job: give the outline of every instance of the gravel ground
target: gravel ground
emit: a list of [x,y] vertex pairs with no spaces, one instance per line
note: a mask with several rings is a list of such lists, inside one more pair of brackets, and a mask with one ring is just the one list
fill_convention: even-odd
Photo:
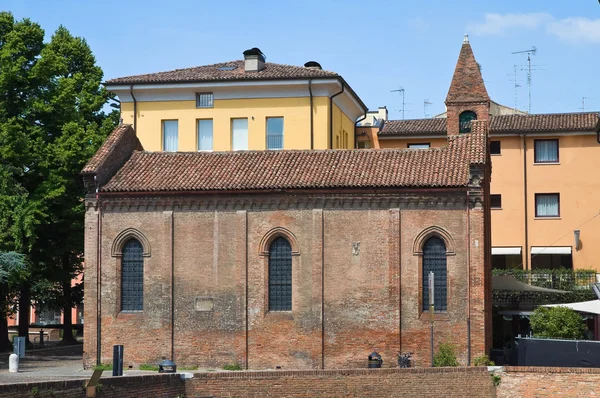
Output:
[[[56,380],[77,379],[89,379],[94,371],[92,369],[84,370],[82,363],[82,344],[81,345],[61,347],[57,346],[41,349],[26,351],[25,357],[20,360],[19,369],[19,373],[8,373],[8,366],[9,352],[0,353],[0,385],[5,384],[30,382]],[[132,375],[155,374],[156,372],[149,371],[129,370],[125,369],[124,375]],[[112,377],[112,371],[108,370],[102,374],[102,378]]]

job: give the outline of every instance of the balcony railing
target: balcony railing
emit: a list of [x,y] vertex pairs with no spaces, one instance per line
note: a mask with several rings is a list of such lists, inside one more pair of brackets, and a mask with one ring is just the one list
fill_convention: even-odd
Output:
[[533,270],[511,269],[493,269],[493,275],[509,275],[522,282],[535,286],[566,291],[573,291],[585,289],[590,289],[591,284],[596,282],[596,276],[597,274],[595,270],[579,270],[557,269],[543,269]]

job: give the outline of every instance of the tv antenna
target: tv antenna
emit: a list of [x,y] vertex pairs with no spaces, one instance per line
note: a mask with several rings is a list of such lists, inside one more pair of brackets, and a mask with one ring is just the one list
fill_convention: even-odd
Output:
[[582,97],[581,109],[583,113],[585,110],[585,103],[586,99],[596,99],[591,97],[584,97],[586,96]]
[[517,72],[518,68],[517,65],[513,65],[514,71],[514,73],[508,74],[507,75],[507,76],[511,76],[513,78],[508,80],[512,82],[513,82],[514,92],[514,109],[515,113],[518,109],[517,102],[518,98],[517,91],[518,88],[522,87],[520,83],[519,85],[520,80],[518,80],[517,76]]
[[405,89],[401,87],[399,87],[399,88],[395,90],[391,90],[390,92],[397,92],[402,94],[402,120],[404,120],[405,106]]
[[427,106],[432,104],[433,103],[428,100],[430,99],[425,99],[423,103],[424,109],[424,118],[428,118],[429,116],[427,112]]
[[[533,45],[532,48],[528,50],[518,51],[512,52],[512,54],[527,54],[527,81],[529,90],[529,94],[528,113],[531,114],[531,92],[532,78],[532,74],[531,55],[536,55],[538,49]],[[515,65],[515,74],[516,72],[517,65]],[[523,71],[523,68],[519,69]]]

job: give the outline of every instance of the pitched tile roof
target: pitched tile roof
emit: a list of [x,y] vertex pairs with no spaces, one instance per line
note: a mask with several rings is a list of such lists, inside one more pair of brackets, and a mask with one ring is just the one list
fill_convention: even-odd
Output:
[[517,133],[522,132],[558,132],[587,131],[592,132],[597,131],[600,127],[600,120],[598,112],[588,112],[584,113],[543,114],[523,115],[511,115],[495,116],[490,119],[490,130],[493,132],[513,132]]
[[446,134],[446,118],[432,118],[430,119],[420,119],[398,120],[391,120],[385,123],[379,134],[380,136],[391,135],[404,135],[408,136],[413,135],[426,135],[430,134],[434,135],[438,134],[442,135]]
[[467,38],[463,43],[461,49],[449,90],[446,99],[446,103],[453,103],[476,102],[489,101],[490,99],[483,81],[479,66],[476,61],[470,45]]
[[[600,130],[600,115],[596,112],[587,112],[585,113],[545,114],[521,115],[512,115],[490,116],[489,130],[491,134],[508,133],[562,132],[574,132],[579,131],[594,132]],[[434,118],[432,119],[397,120],[387,122],[379,133],[379,136],[399,136],[446,135],[446,118]]]
[[81,172],[82,175],[96,175],[99,184],[104,184],[125,162],[134,150],[144,150],[131,125],[124,124],[114,129],[94,155],[83,168]]
[[[108,85],[140,83],[171,83],[194,82],[221,81],[258,80],[296,79],[303,78],[316,78],[341,77],[337,73],[319,69],[272,63],[267,62],[264,69],[256,72],[245,72],[245,61],[241,60],[234,61],[162,72],[122,77],[111,79],[106,82]],[[234,67],[232,70],[228,67]]]
[[469,183],[470,164],[484,164],[486,159],[487,123],[475,121],[472,134],[450,138],[448,147],[423,150],[350,150],[213,152],[181,152],[177,153],[136,151],[107,184],[100,189],[104,192],[154,192],[272,190],[359,188],[464,187]]

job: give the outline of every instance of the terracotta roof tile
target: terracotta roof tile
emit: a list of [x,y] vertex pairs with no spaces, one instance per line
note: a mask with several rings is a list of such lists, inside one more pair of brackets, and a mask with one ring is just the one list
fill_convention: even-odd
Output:
[[[500,133],[566,132],[581,131],[596,132],[600,127],[600,118],[598,112],[589,112],[585,113],[545,114],[523,115],[513,115],[491,116],[489,128],[491,134]],[[387,122],[379,133],[380,136],[399,136],[446,135],[446,118],[434,118],[432,119],[394,120]]]
[[470,164],[484,162],[486,154],[486,122],[477,122],[472,134],[459,136],[450,140],[448,147],[423,150],[365,150],[273,151],[168,153],[164,152],[136,152],[101,190],[105,192],[142,192],[276,190],[352,188],[464,187],[468,184]]
[[585,113],[542,114],[524,115],[507,115],[491,117],[490,124],[490,130],[493,132],[513,132],[517,133],[524,132],[548,132],[597,131],[600,126],[600,120],[598,112],[589,112]]
[[[245,61],[241,60],[234,61],[162,72],[122,77],[111,79],[106,82],[108,85],[140,83],[171,83],[192,82],[215,81],[252,80],[281,79],[312,78],[340,77],[337,73],[319,69],[272,63],[267,62],[263,70],[256,72],[245,72]],[[221,68],[236,67],[231,70]]]

